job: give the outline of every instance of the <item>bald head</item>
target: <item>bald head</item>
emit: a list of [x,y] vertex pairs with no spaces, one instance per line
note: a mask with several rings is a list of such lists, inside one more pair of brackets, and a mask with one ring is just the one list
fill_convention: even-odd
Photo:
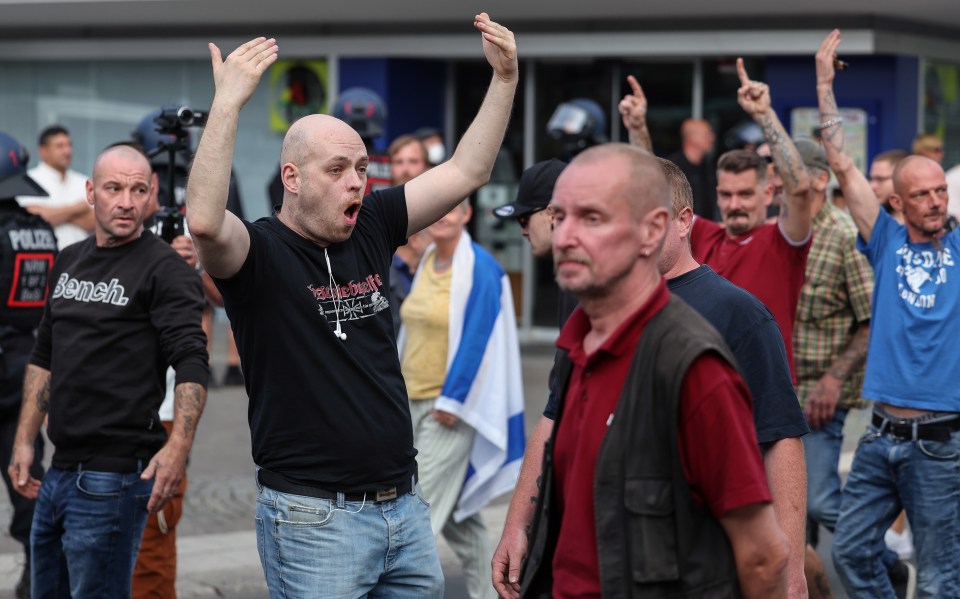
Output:
[[893,181],[894,189],[899,196],[904,197],[909,195],[911,186],[919,179],[941,179],[945,177],[943,169],[939,163],[927,157],[919,155],[910,155],[898,162],[893,172]]
[[639,221],[649,212],[656,208],[671,209],[672,199],[671,192],[658,159],[652,154],[636,146],[620,143],[609,143],[590,148],[579,154],[560,175],[561,179],[570,167],[596,167],[602,163],[604,168],[618,188],[619,195],[627,202],[635,219]]
[[300,167],[319,145],[348,141],[363,144],[362,140],[357,132],[345,122],[329,115],[315,114],[298,119],[289,129],[283,141],[280,160],[281,164],[292,163]]
[[95,160],[93,170],[93,180],[96,181],[102,177],[105,166],[118,161],[137,163],[141,163],[143,170],[148,176],[152,171],[149,161],[146,155],[140,150],[128,145],[122,144],[111,146],[101,152]]

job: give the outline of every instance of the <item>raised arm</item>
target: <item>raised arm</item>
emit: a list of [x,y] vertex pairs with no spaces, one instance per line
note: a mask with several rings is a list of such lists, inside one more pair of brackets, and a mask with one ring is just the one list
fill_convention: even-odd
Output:
[[628,75],[627,80],[633,92],[625,96],[618,105],[624,127],[628,130],[629,143],[642,148],[652,153],[653,151],[652,142],[647,125],[646,117],[648,104],[644,93],[636,78],[632,75]]
[[450,160],[428,171],[407,183],[405,189],[408,213],[408,235],[412,235],[439,219],[475,190],[488,181],[508,124],[518,81],[518,68],[516,46],[513,33],[508,29],[492,21],[485,12],[475,17],[474,25],[481,32],[484,55],[495,72],[485,98],[476,117],[463,136]]
[[834,61],[836,57],[836,50],[840,43],[840,31],[835,29],[825,38],[816,54],[817,92],[821,126],[821,137],[827,158],[844,194],[848,207],[860,234],[864,240],[869,240],[879,214],[880,206],[866,177],[856,166],[846,150],[843,127],[833,89],[835,73]]
[[738,93],[738,103],[761,127],[769,145],[774,163],[781,175],[784,186],[784,202],[780,210],[779,221],[781,230],[791,242],[800,243],[808,239],[811,229],[812,215],[811,199],[808,193],[810,186],[809,176],[796,148],[772,107],[769,88],[765,83],[749,80],[742,58],[737,58],[737,69],[741,84]]
[[209,44],[216,90],[208,119],[193,164],[187,186],[187,221],[205,270],[215,277],[228,278],[240,270],[249,250],[249,235],[241,220],[226,210],[232,164],[240,111],[255,91],[263,72],[277,59],[277,46],[275,40],[260,37],[240,46],[224,60],[215,44]]

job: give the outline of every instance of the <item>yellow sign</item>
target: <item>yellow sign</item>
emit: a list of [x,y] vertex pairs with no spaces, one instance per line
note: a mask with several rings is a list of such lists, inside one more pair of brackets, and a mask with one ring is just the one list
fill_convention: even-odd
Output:
[[270,68],[269,79],[270,101],[270,128],[278,132],[286,132],[290,125],[300,118],[311,114],[326,113],[328,109],[327,84],[328,78],[328,65],[326,60],[277,60]]

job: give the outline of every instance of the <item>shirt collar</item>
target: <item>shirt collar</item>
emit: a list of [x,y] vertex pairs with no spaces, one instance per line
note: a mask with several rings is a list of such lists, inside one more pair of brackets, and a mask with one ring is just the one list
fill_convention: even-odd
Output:
[[586,355],[583,349],[583,340],[591,329],[589,320],[582,307],[578,307],[571,315],[561,331],[556,343],[559,348],[569,352],[571,360],[579,364],[603,352],[612,356],[618,357],[634,350],[636,342],[646,323],[668,303],[670,296],[665,280],[661,278],[656,288],[649,298],[614,331],[592,355]]

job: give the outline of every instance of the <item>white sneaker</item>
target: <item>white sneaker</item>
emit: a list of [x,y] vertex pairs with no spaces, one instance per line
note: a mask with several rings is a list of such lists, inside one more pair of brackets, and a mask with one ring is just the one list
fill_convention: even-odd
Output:
[[902,534],[898,534],[891,528],[886,531],[884,538],[886,546],[897,553],[899,558],[903,560],[910,560],[915,554],[915,547],[914,549],[912,534],[909,528],[906,528]]

